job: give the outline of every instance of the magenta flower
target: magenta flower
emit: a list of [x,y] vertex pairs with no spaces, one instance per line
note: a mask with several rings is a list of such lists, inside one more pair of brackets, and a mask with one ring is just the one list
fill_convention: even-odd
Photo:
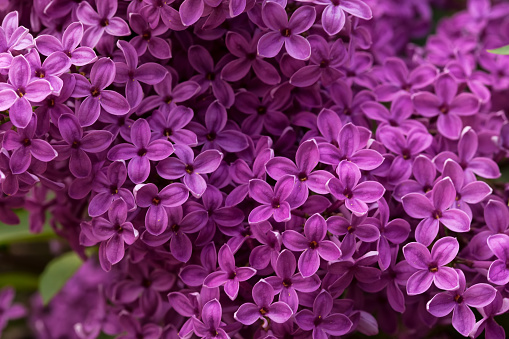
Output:
[[79,20],[86,25],[90,26],[84,31],[82,45],[94,48],[105,33],[112,36],[126,36],[131,33],[128,24],[122,19],[114,16],[117,11],[117,0],[96,0],[96,12],[88,2],[81,2],[76,12],[76,14]]
[[71,64],[70,60],[63,52],[54,52],[46,58],[41,65],[40,54],[34,49],[25,56],[32,70],[32,79],[38,79],[36,78],[47,80],[50,84],[54,94],[59,94],[63,86],[63,80],[59,78],[64,72],[68,71]]
[[453,232],[468,232],[470,229],[470,219],[464,211],[451,208],[456,198],[456,192],[451,179],[446,177],[436,183],[431,193],[431,198],[418,193],[411,193],[406,195],[402,198],[403,206],[408,215],[414,218],[422,219],[415,230],[415,237],[417,241],[427,246],[429,246],[435,238],[438,233],[440,222]]
[[254,285],[252,292],[252,296],[255,303],[243,303],[234,314],[234,318],[245,325],[250,325],[257,321],[258,319],[266,317],[276,323],[285,323],[293,314],[293,312],[287,304],[281,301],[273,302],[274,296],[274,290],[270,284],[263,279]]
[[138,236],[138,232],[133,226],[131,222],[127,222],[127,204],[121,199],[116,199],[111,205],[108,211],[108,219],[100,217],[92,219],[93,232],[94,236],[101,241],[101,247],[104,246],[104,250],[99,252],[105,253],[106,257],[105,259],[111,263],[112,265],[118,263],[123,258],[125,253],[124,248],[124,243],[132,245]]
[[271,31],[263,35],[258,42],[258,54],[263,57],[275,57],[284,45],[289,55],[294,58],[300,60],[306,60],[310,58],[311,54],[311,47],[308,41],[303,37],[300,34],[306,31],[311,27],[315,20],[316,12],[314,8],[310,6],[306,6],[300,7],[294,12],[289,21],[285,10],[278,2],[267,2],[262,9],[262,17],[265,24]]
[[210,288],[222,286],[224,285],[224,290],[225,292],[231,300],[235,300],[239,291],[239,282],[246,281],[256,274],[256,269],[249,267],[236,267],[234,256],[229,246],[226,244],[220,248],[218,255],[219,270],[211,273],[204,279],[203,285]]
[[24,317],[28,311],[21,304],[13,302],[15,296],[15,292],[14,288],[10,287],[6,287],[1,289],[0,292],[0,334],[6,326],[9,321],[12,320]]
[[109,150],[108,157],[111,161],[131,159],[128,165],[128,170],[129,178],[135,183],[141,183],[147,180],[151,169],[150,160],[155,161],[159,161],[168,158],[174,151],[172,144],[165,140],[158,140],[150,141],[151,134],[149,125],[145,119],[137,119],[131,128],[131,136],[132,144],[123,143],[116,145]]
[[489,237],[487,241],[488,246],[497,259],[493,261],[489,268],[488,274],[487,276],[489,281],[495,284],[500,285],[506,285],[509,281],[509,270],[507,266],[507,263],[509,259],[509,236],[505,234],[496,234]]
[[414,295],[421,294],[427,291],[433,282],[439,288],[445,290],[454,290],[459,288],[459,279],[458,274],[453,268],[445,266],[455,258],[459,250],[459,243],[454,237],[443,237],[434,244],[430,254],[429,250],[425,246],[420,243],[413,242],[408,244],[403,247],[403,253],[408,264],[418,270],[408,279],[407,286],[407,291],[408,295]]
[[209,301],[203,306],[201,314],[201,321],[195,318],[193,320],[193,326],[195,334],[203,338],[212,339],[225,339],[229,338],[225,330],[220,327],[221,326],[222,308],[220,302],[216,299],[214,299]]
[[157,171],[160,176],[166,179],[172,180],[184,177],[183,178],[183,182],[194,196],[199,197],[204,193],[207,188],[206,182],[202,175],[215,171],[223,158],[223,154],[215,149],[213,150],[204,151],[195,158],[192,150],[188,145],[174,145],[175,153],[178,158],[166,158],[157,165]]
[[294,176],[290,175],[286,175],[276,182],[274,189],[266,182],[259,179],[253,179],[249,181],[249,196],[262,205],[255,208],[250,212],[248,219],[249,223],[257,223],[268,220],[272,215],[277,222],[282,222],[290,220],[291,216],[290,212],[291,208],[288,199],[293,190],[296,180]]
[[134,195],[137,205],[143,208],[148,208],[145,218],[145,226],[148,232],[153,235],[160,235],[165,231],[168,225],[168,213],[166,209],[168,207],[174,207],[182,205],[189,198],[189,193],[186,187],[179,183],[170,184],[159,191],[157,187],[153,183],[143,184],[135,186]]
[[456,270],[459,277],[459,288],[455,290],[436,294],[426,305],[428,312],[437,317],[443,317],[447,315],[452,311],[453,312],[452,321],[452,325],[458,332],[464,336],[468,336],[473,329],[475,324],[475,315],[469,307],[474,307],[478,308],[487,306],[495,299],[497,290],[490,285],[483,283],[476,284],[466,289],[466,281],[464,273],[460,270]]
[[361,176],[360,170],[354,163],[346,161],[341,161],[337,169],[339,179],[334,177],[327,182],[326,185],[329,191],[336,199],[345,201],[345,207],[356,214],[361,215],[367,213],[368,209],[367,203],[371,203],[380,199],[385,192],[385,188],[380,183],[373,181],[367,181],[359,183]]
[[301,329],[308,331],[313,331],[312,338],[326,338],[330,335],[335,336],[342,336],[349,332],[353,325],[352,321],[345,315],[340,313],[333,313],[333,299],[327,291],[323,290],[317,295],[313,303],[313,311],[305,309],[295,315],[295,320]]
[[135,49],[138,55],[139,56],[143,56],[148,49],[149,53],[156,58],[161,59],[167,59],[171,57],[171,48],[167,41],[159,36],[165,33],[167,29],[165,25],[159,25],[153,29],[152,29],[142,15],[135,13],[129,15],[129,23],[132,30],[138,35],[133,38],[129,42]]
[[36,118],[34,117],[25,128],[19,128],[17,132],[10,130],[3,135],[2,147],[9,151],[13,150],[10,160],[10,168],[13,174],[20,174],[26,171],[30,165],[32,156],[38,160],[45,162],[49,162],[57,157],[58,153],[53,148],[47,141],[35,138]]
[[81,42],[83,35],[83,24],[80,22],[74,22],[67,27],[62,36],[62,41],[51,35],[40,35],[34,40],[38,51],[45,56],[49,56],[56,52],[63,52],[70,60],[72,65],[79,66],[83,66],[96,61],[97,57],[93,49],[85,46],[77,47]]
[[203,247],[200,254],[200,265],[188,265],[183,267],[180,271],[179,276],[186,285],[193,286],[202,286],[205,279],[208,275],[216,270],[217,260],[217,255],[216,248],[213,242]]
[[154,111],[150,118],[149,122],[152,132],[152,138],[161,139],[165,139],[174,143],[186,145],[191,147],[197,145],[198,143],[197,137],[195,133],[185,128],[192,119],[194,115],[192,109],[184,106],[175,106],[170,109],[168,106],[164,106],[159,110]]
[[298,261],[298,268],[303,277],[309,277],[316,273],[320,265],[320,257],[328,261],[333,261],[338,259],[342,254],[338,246],[333,242],[329,240],[324,240],[327,232],[327,224],[324,218],[319,214],[315,214],[306,221],[304,228],[304,235],[292,230],[288,230],[283,233],[283,242],[286,247],[293,251],[297,251],[302,252]]

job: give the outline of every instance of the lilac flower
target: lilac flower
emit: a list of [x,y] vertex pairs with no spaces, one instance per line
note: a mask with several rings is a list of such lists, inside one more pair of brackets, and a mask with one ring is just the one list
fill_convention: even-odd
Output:
[[505,338],[505,333],[504,329],[501,325],[497,324],[493,317],[506,313],[508,309],[509,305],[506,301],[499,292],[497,292],[495,298],[492,303],[482,308],[478,308],[479,313],[483,316],[483,319],[476,323],[472,332],[471,333],[471,337],[477,338],[481,334],[484,329],[485,332],[485,338],[494,339],[500,339]]
[[188,265],[183,267],[180,271],[179,276],[186,285],[193,286],[202,286],[205,279],[208,275],[216,270],[217,259],[217,255],[216,248],[213,242],[211,242],[201,249],[200,258],[201,265]]
[[249,195],[256,201],[262,205],[255,208],[250,212],[248,219],[249,223],[257,223],[268,220],[272,215],[277,222],[282,222],[290,220],[291,216],[290,214],[291,206],[287,200],[291,193],[294,187],[296,179],[293,175],[286,175],[279,180],[278,180],[273,190],[268,183],[259,179],[253,179],[249,181]]
[[236,267],[233,254],[229,246],[225,244],[220,248],[218,255],[219,270],[211,273],[205,278],[203,285],[207,287],[218,287],[224,285],[224,290],[225,292],[231,300],[235,300],[239,291],[239,282],[248,280],[249,279],[256,274],[256,270],[250,267]]
[[144,208],[148,208],[145,218],[145,226],[148,232],[153,235],[160,235],[165,231],[168,225],[168,214],[166,208],[180,206],[187,200],[189,195],[186,187],[179,183],[170,184],[159,191],[157,187],[153,183],[141,184],[135,187],[134,194],[137,205]]
[[51,35],[40,35],[34,40],[38,51],[45,56],[49,56],[54,53],[59,52],[63,52],[70,60],[72,65],[79,66],[83,66],[91,63],[97,60],[97,57],[93,49],[85,46],[77,47],[81,41],[83,36],[83,24],[80,22],[74,22],[69,25],[63,33],[62,37],[62,41]]
[[224,66],[220,76],[225,80],[231,82],[240,80],[246,76],[251,68],[260,80],[269,85],[273,85],[277,84],[282,80],[276,68],[257,54],[257,46],[260,34],[255,32],[255,36],[249,41],[242,34],[232,31],[227,33],[225,42],[227,47],[231,54],[238,58],[230,62]]
[[149,323],[142,325],[140,323],[136,318],[126,312],[120,314],[119,318],[122,325],[127,330],[128,334],[120,336],[120,339],[135,339],[141,337],[145,339],[153,339],[160,338],[162,331],[161,327],[153,323]]
[[178,11],[170,6],[173,0],[164,2],[157,0],[143,0],[144,6],[141,8],[140,13],[146,20],[150,25],[151,29],[155,29],[158,25],[161,22],[169,28],[173,30],[180,30],[185,29],[181,21],[180,16]]
[[12,11],[4,16],[2,23],[2,28],[3,30],[0,34],[0,53],[5,54],[15,53],[23,50],[33,46],[33,40],[32,36],[29,32],[29,29],[19,25],[19,15],[17,11]]
[[125,57],[126,63],[115,63],[116,73],[115,82],[126,84],[126,97],[130,107],[137,107],[141,102],[144,95],[140,82],[141,82],[151,85],[155,85],[163,80],[167,71],[163,66],[155,63],[144,63],[138,67],[138,55],[135,49],[131,44],[124,41],[118,41],[117,44],[122,51]]
[[149,53],[156,58],[161,59],[167,59],[171,57],[171,48],[167,41],[159,36],[165,33],[167,30],[166,25],[160,24],[152,30],[144,17],[136,13],[132,13],[129,17],[129,23],[132,30],[138,35],[128,42],[136,49],[138,56],[143,56],[148,49]]
[[205,114],[205,126],[192,122],[189,124],[189,128],[198,136],[198,145],[204,144],[203,149],[221,149],[227,152],[240,152],[248,147],[248,141],[245,135],[239,131],[231,129],[225,128],[228,120],[226,109],[220,102],[216,100],[209,105]]
[[379,280],[382,272],[378,269],[370,266],[377,262],[378,258],[378,253],[375,251],[369,251],[357,259],[351,258],[330,263],[328,273],[334,277],[331,281],[329,278],[330,285],[326,288],[333,296],[339,296],[351,283],[354,278],[360,282],[369,284]]
[[46,79],[49,82],[53,90],[53,92],[59,94],[63,85],[63,80],[59,78],[63,73],[67,71],[71,65],[71,62],[65,54],[61,52],[56,52],[47,57],[42,64],[39,55],[35,49],[34,49],[25,56],[32,70],[32,78]]
[[289,305],[293,312],[297,311],[299,304],[299,297],[296,291],[307,293],[316,291],[320,285],[320,280],[316,274],[314,274],[308,277],[303,277],[301,273],[295,273],[296,265],[297,267],[295,257],[290,251],[285,249],[278,256],[275,266],[275,270],[276,276],[270,276],[265,279],[273,288],[276,294],[279,294],[279,300]]
[[300,7],[294,12],[289,21],[283,6],[276,2],[267,2],[262,9],[262,13],[263,21],[271,31],[263,35],[258,42],[258,55],[265,57],[275,57],[280,51],[284,44],[289,55],[294,58],[300,60],[306,60],[310,58],[311,54],[311,47],[308,41],[303,37],[299,35],[308,30],[312,25],[315,20],[316,12],[314,8],[310,6],[306,6]]
[[195,318],[193,322],[193,326],[195,334],[203,338],[212,339],[216,338],[219,339],[228,339],[230,338],[224,330],[225,329],[220,328],[221,322],[222,313],[222,309],[221,305],[217,299],[212,299],[214,300],[209,301],[204,305],[202,310],[201,321]]
[[125,143],[116,145],[109,150],[107,158],[113,161],[120,160],[126,160],[131,159],[128,165],[128,170],[129,178],[135,183],[141,183],[148,179],[150,172],[150,160],[159,161],[167,158],[173,153],[174,149],[171,143],[165,140],[158,140],[150,141],[151,134],[149,125],[145,119],[137,119],[131,128],[131,134],[132,144]]
[[20,174],[26,171],[30,165],[32,157],[44,162],[49,162],[57,157],[58,154],[49,143],[44,140],[38,139],[35,138],[36,123],[36,119],[34,116],[25,128],[19,128],[17,132],[10,130],[3,135],[2,147],[9,151],[14,150],[10,158],[10,168],[13,174]]
[[449,74],[443,74],[437,78],[435,85],[435,94],[427,92],[421,92],[413,95],[414,106],[418,113],[428,118],[438,116],[437,125],[438,131],[445,137],[454,140],[459,139],[461,132],[463,128],[463,124],[460,117],[472,115],[478,111],[480,106],[479,99],[474,95],[470,93],[461,93],[457,96],[458,86],[455,79]]
[[375,202],[383,196],[385,189],[380,183],[373,181],[367,181],[360,183],[359,182],[361,175],[359,168],[353,163],[346,161],[341,161],[338,167],[337,171],[339,178],[331,178],[326,184],[329,191],[336,199],[345,201],[345,206],[351,211],[359,215],[367,214],[368,208],[367,203]]
[[146,97],[137,109],[137,113],[141,114],[151,110],[157,107],[161,109],[166,106],[169,109],[173,108],[177,104],[190,99],[198,93],[200,89],[200,85],[193,81],[188,81],[182,82],[176,85],[173,83],[174,79],[169,71],[163,80],[159,84],[154,85],[154,89],[157,95]]
[[[332,144],[322,143],[319,145],[320,153],[320,161],[326,164],[337,165],[343,161],[347,161],[357,165],[358,168],[364,170],[372,170],[378,167],[383,161],[383,157],[377,151],[369,149],[364,149],[364,136],[361,136],[362,131],[350,122],[342,127],[337,136],[337,138],[332,140]],[[330,114],[325,111],[322,111],[322,118],[326,121],[322,121],[319,123],[333,123],[330,118]]]
[[92,163],[87,153],[95,153],[104,151],[110,146],[112,139],[112,134],[107,131],[89,131],[85,133],[80,125],[76,116],[69,114],[63,114],[59,119],[58,123],[60,132],[63,139],[61,143],[53,145],[58,153],[58,159],[65,159],[70,158],[69,163],[69,168],[72,174],[78,178],[85,178],[91,173],[92,167]]
[[92,186],[92,190],[97,193],[90,201],[88,208],[88,212],[90,216],[95,217],[104,214],[110,207],[113,202],[118,199],[122,199],[126,204],[129,211],[136,207],[133,195],[129,189],[123,187],[127,177],[127,170],[124,161],[115,161],[108,166],[106,173],[103,171],[96,173]]
[[408,93],[412,94],[421,89],[433,83],[437,76],[438,71],[432,64],[424,64],[417,67],[411,71],[409,71],[406,65],[400,58],[390,57],[385,60],[383,74],[386,79],[386,83],[382,84],[375,88],[375,92],[378,100],[383,101],[392,101],[398,98],[401,94]]
[[283,233],[283,242],[286,247],[293,251],[297,251],[302,252],[299,258],[298,265],[299,270],[304,278],[309,277],[316,273],[320,265],[320,257],[328,261],[333,261],[338,259],[342,254],[338,246],[333,242],[325,239],[327,231],[327,224],[324,218],[319,214],[315,214],[306,221],[304,228],[304,235],[292,230],[288,230]]
[[455,290],[436,294],[426,305],[428,312],[437,317],[443,317],[453,311],[452,322],[453,327],[462,335],[467,336],[473,330],[475,323],[475,318],[474,314],[469,307],[484,307],[490,304],[495,298],[497,291],[490,285],[482,283],[476,284],[466,289],[466,280],[464,274],[461,270],[456,270],[459,277],[459,288]]
[[429,246],[438,233],[440,222],[453,232],[468,232],[470,229],[470,220],[467,214],[461,210],[457,209],[451,209],[456,197],[456,193],[451,179],[446,177],[436,183],[431,193],[431,198],[418,193],[409,193],[402,198],[403,206],[408,215],[414,218],[422,219],[417,226],[415,233],[416,240],[424,245]]
[[404,180],[397,185],[394,190],[394,198],[399,201],[401,201],[402,197],[409,193],[417,193],[424,194],[430,192],[433,188],[436,177],[436,168],[434,163],[425,155],[419,155],[414,160],[412,168],[414,179]]
[[127,205],[122,199],[118,199],[113,202],[108,210],[108,219],[100,217],[93,219],[92,223],[94,236],[101,241],[101,246],[105,246],[106,259],[112,264],[118,263],[124,256],[124,243],[132,245],[138,236],[138,232],[133,226],[131,222],[127,222]]
[[376,225],[376,219],[369,217],[369,219],[366,215],[358,216],[352,214],[349,220],[341,216],[333,216],[327,219],[327,228],[329,232],[335,235],[344,235],[340,247],[343,258],[348,258],[352,256],[356,249],[356,239],[369,243],[379,240],[380,236],[380,232]]
[[448,151],[442,152],[435,157],[434,161],[439,171],[443,171],[443,168],[447,159],[452,159],[463,168],[465,175],[465,180],[467,183],[476,180],[475,174],[476,175],[486,178],[492,179],[500,177],[500,170],[497,165],[492,159],[484,157],[477,157],[475,156],[478,151],[478,147],[479,143],[477,133],[470,127],[465,127],[462,132],[458,145],[458,154]]
[[192,119],[194,115],[192,109],[184,106],[175,106],[170,109],[166,106],[164,106],[159,110],[154,111],[150,118],[149,122],[152,132],[152,138],[161,139],[166,139],[174,143],[186,145],[191,147],[197,145],[198,143],[197,137],[195,133],[185,128]]
[[255,303],[243,303],[234,314],[234,318],[245,325],[250,325],[257,321],[258,319],[266,317],[276,323],[285,323],[293,314],[293,312],[287,304],[281,301],[273,302],[274,294],[274,290],[270,284],[263,279],[254,285],[252,293],[253,299]]
[[296,161],[297,165],[287,158],[283,157],[276,157],[269,160],[266,164],[267,173],[277,181],[287,174],[297,177],[296,184],[291,194],[288,198],[289,203],[293,207],[301,206],[307,199],[309,195],[309,189],[316,193],[323,194],[328,193],[325,184],[334,176],[329,172],[321,170],[313,171],[320,159],[320,154],[316,140],[308,140],[300,145],[296,154]]
[[41,79],[32,79],[30,65],[24,56],[20,55],[13,58],[12,63],[9,69],[9,83],[2,83],[0,86],[0,93],[2,98],[0,100],[0,108],[6,109],[9,108],[9,116],[14,126],[21,128],[25,128],[29,123],[33,114],[31,104],[31,102],[42,102],[52,91],[51,86],[48,81]]
[[114,36],[126,36],[130,34],[130,29],[126,22],[122,19],[114,16],[117,11],[117,0],[96,0],[97,13],[88,2],[81,2],[77,10],[76,14],[79,20],[86,25],[90,26],[84,31],[82,43],[84,46],[95,47],[103,35],[105,33]]
[[509,281],[509,270],[507,267],[506,263],[509,257],[508,255],[509,237],[505,234],[496,234],[488,237],[487,243],[492,252],[497,258],[489,267],[489,270],[487,276],[489,281],[498,285],[506,285]]
[[336,336],[344,335],[349,332],[353,325],[350,319],[346,315],[339,313],[333,313],[333,299],[327,291],[323,290],[316,297],[313,303],[313,311],[305,309],[296,314],[295,319],[300,328],[306,331],[313,331],[312,338],[328,337],[329,335]]
[[434,244],[430,254],[429,250],[425,246],[420,243],[415,242],[407,244],[403,248],[403,253],[408,263],[417,270],[408,280],[407,285],[407,291],[408,295],[414,295],[421,294],[427,291],[433,282],[438,288],[446,290],[454,290],[459,288],[459,280],[458,273],[452,268],[445,266],[455,258],[459,250],[459,243],[454,237],[443,237]]
[[414,158],[430,146],[433,140],[431,135],[426,131],[416,129],[410,130],[406,138],[400,129],[390,126],[386,126],[377,130],[377,137],[389,150],[397,154],[390,167],[388,179],[394,183],[398,183],[409,178],[412,172],[412,165]]
[[110,90],[104,90],[115,80],[115,64],[110,58],[102,58],[92,65],[90,76],[90,83],[83,75],[75,75],[76,79],[76,86],[72,97],[85,97],[78,110],[77,115],[82,126],[89,126],[96,122],[98,118],[102,108],[109,113],[116,115],[125,115],[130,109],[128,101],[118,92]]
[[207,187],[205,179],[202,176],[202,174],[211,173],[217,169],[223,157],[222,153],[216,150],[209,150],[200,154],[195,158],[192,150],[188,145],[174,145],[175,153],[178,158],[166,158],[157,165],[157,171],[160,176],[166,179],[173,180],[183,177],[183,181],[194,196],[199,197],[205,192]]
[[341,39],[339,39],[329,46],[328,42],[322,37],[318,35],[312,35],[307,39],[311,46],[311,50],[310,65],[304,67],[295,72],[290,79],[291,84],[298,87],[306,87],[312,85],[320,79],[323,86],[328,86],[343,75],[338,69],[345,61],[347,56],[347,52]]
[[[4,146],[4,150],[0,150],[0,174],[2,190],[5,195],[10,196],[16,194],[20,188],[24,191],[29,190],[25,187],[30,187],[40,180],[35,176],[26,171],[19,174],[14,174],[11,169],[10,162],[10,157],[7,151]],[[2,209],[2,213],[6,213],[5,214],[8,219],[13,213],[16,216],[15,212],[9,211],[10,213]]]
[[[175,259],[181,262],[188,262],[191,258],[193,246],[190,239],[186,234],[194,233],[202,229],[205,225],[207,221],[207,215],[205,211],[193,211],[184,216],[183,211],[181,206],[166,207],[168,215],[168,226],[162,234],[154,234],[148,230],[142,234],[142,240],[147,244],[155,247],[170,241],[169,247],[172,255]],[[164,206],[164,200],[160,203]]]
[[0,292],[0,335],[6,326],[9,321],[12,320],[24,317],[26,313],[26,309],[22,305],[17,303],[13,304],[13,300],[15,295],[15,290],[10,287],[4,287]]
[[281,251],[282,238],[279,232],[272,230],[272,225],[267,221],[257,224],[253,224],[250,229],[254,238],[262,244],[255,247],[251,252],[249,256],[249,262],[252,267],[258,270],[261,270],[265,268],[270,264],[274,267]]
[[188,51],[188,59],[189,63],[199,74],[192,77],[191,80],[199,84],[200,88],[200,94],[206,92],[211,86],[214,97],[223,105],[228,108],[232,106],[235,98],[233,90],[230,84],[220,78],[221,66],[221,62],[214,66],[214,62],[209,52],[203,47],[199,45],[192,45]]
[[477,204],[483,200],[492,193],[492,190],[487,183],[480,181],[476,181],[465,183],[465,178],[463,170],[460,165],[452,160],[448,159],[445,164],[442,175],[445,177],[450,177],[456,191],[456,197],[452,207],[462,210],[472,219],[472,211],[468,204]]

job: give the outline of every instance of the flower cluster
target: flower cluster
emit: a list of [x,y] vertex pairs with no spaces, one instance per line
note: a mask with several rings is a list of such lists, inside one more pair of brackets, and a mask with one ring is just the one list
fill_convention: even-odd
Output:
[[[0,222],[17,224],[16,207],[29,210],[31,231],[39,233],[49,214],[51,227],[84,259],[86,247],[98,246],[98,266],[93,255],[52,302],[48,313],[35,298],[30,320],[38,338],[96,338],[101,332],[121,338],[323,338],[380,332],[399,337],[428,335],[433,327],[450,325],[463,336],[506,337],[495,317],[508,311],[509,255],[509,187],[499,180],[509,147],[508,95],[509,91],[509,57],[489,54],[485,50],[509,43],[509,4],[478,0],[467,0],[467,8],[439,21],[436,31],[421,46],[411,42],[425,37],[432,24],[432,8],[450,9],[446,1],[424,0],[171,0],[93,1],[37,0],[8,4],[0,31]],[[12,290],[0,293],[0,330],[7,319],[22,315],[10,307]]]

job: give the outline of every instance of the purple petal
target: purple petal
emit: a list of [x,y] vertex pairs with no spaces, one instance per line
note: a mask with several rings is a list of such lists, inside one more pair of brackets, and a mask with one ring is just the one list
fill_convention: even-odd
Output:
[[449,293],[445,292],[446,293],[439,293],[434,296],[426,305],[427,311],[431,313],[434,317],[443,317],[451,313],[457,304],[456,303],[453,296]]

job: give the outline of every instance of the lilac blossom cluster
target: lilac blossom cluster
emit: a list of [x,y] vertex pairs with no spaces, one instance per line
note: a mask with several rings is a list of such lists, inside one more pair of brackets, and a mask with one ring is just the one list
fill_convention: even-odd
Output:
[[[20,222],[14,210],[23,207],[30,212],[30,230],[38,233],[46,222],[85,259],[85,247],[98,246],[98,265],[91,256],[45,311],[39,299],[34,298],[30,320],[38,338],[96,338],[101,332],[121,338],[332,338],[357,334],[374,335],[381,332],[402,338],[427,336],[436,328],[451,326],[464,337],[506,338],[495,317],[509,311],[509,232],[508,187],[498,179],[509,148],[508,94],[509,90],[509,57],[488,54],[485,50],[509,43],[509,3],[469,0],[466,8],[439,22],[434,35],[426,36],[432,24],[432,9],[448,2],[429,0],[183,0],[94,0],[88,1],[36,0],[3,4],[4,17],[0,30],[0,220],[10,225]],[[0,292],[0,330],[8,319],[24,315],[19,305],[11,306],[13,290]],[[411,42],[427,37],[423,47]]]

